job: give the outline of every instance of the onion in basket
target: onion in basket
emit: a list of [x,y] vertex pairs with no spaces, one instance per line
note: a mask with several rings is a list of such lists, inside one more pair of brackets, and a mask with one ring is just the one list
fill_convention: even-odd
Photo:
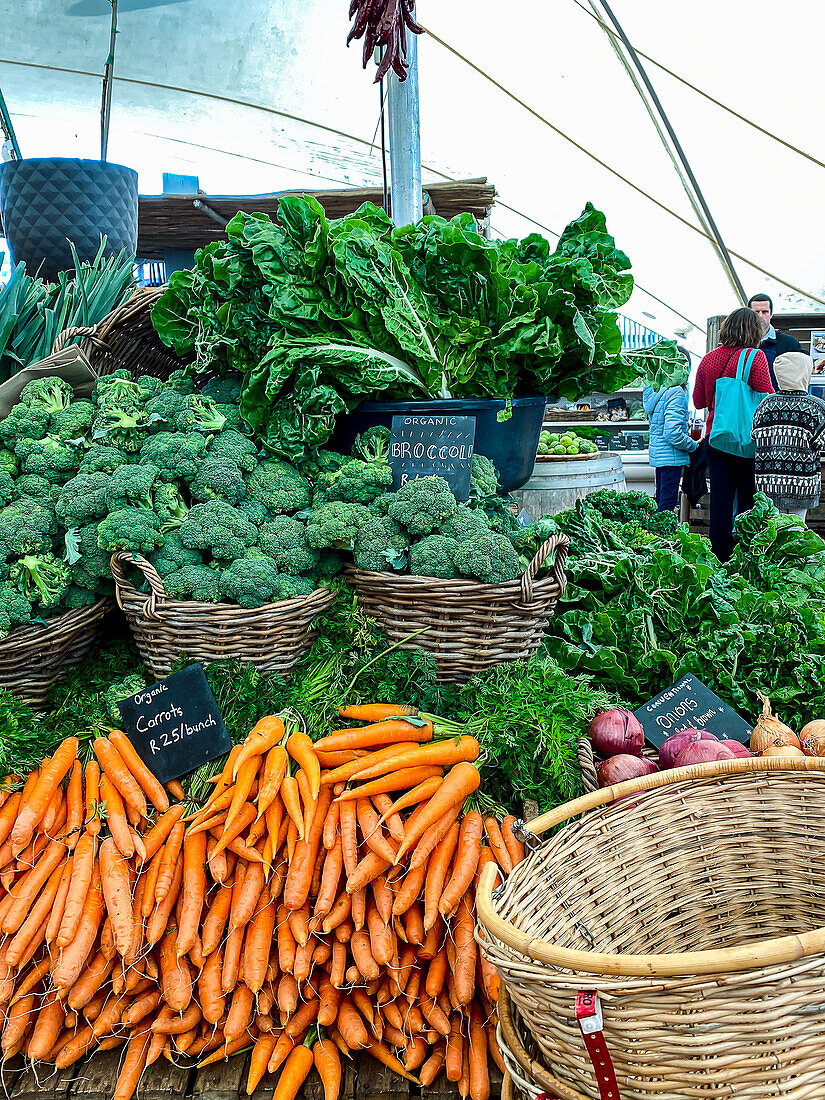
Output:
[[606,787],[613,786],[619,783],[653,773],[659,770],[653,761],[646,758],[626,753],[610,757],[597,766],[597,772],[599,787]]
[[800,732],[799,739],[806,756],[825,757],[825,720],[812,720]]
[[801,748],[799,740],[790,728],[773,715],[769,699],[760,692],[759,696],[763,704],[762,711],[753,730],[750,740],[750,749],[757,754],[762,754],[770,745],[785,744],[797,748]]
[[706,730],[700,730],[693,728],[689,728],[670,735],[664,742],[659,751],[659,761],[661,769],[666,770],[674,768],[676,758],[684,747],[698,734],[701,740],[715,741],[719,740],[713,734]]
[[644,744],[644,733],[641,725],[632,712],[624,708],[615,708],[599,712],[591,721],[587,730],[595,751],[601,755],[609,757],[621,754],[641,755]]

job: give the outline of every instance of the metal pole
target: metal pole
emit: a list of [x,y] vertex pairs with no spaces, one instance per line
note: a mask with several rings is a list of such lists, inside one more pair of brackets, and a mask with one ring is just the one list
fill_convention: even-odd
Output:
[[391,69],[388,75],[388,91],[387,100],[389,133],[392,219],[397,226],[419,222],[423,214],[422,199],[418,67],[417,62],[417,35],[408,34],[408,68],[407,79],[401,83]]

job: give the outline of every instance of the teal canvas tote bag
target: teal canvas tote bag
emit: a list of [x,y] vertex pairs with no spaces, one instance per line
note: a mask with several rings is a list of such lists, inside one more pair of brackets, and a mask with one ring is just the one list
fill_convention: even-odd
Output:
[[749,385],[750,372],[757,349],[744,349],[740,352],[735,377],[721,377],[716,381],[714,416],[709,440],[710,446],[720,451],[744,458],[754,458],[755,448],[751,435],[754,415],[765,394],[756,392]]

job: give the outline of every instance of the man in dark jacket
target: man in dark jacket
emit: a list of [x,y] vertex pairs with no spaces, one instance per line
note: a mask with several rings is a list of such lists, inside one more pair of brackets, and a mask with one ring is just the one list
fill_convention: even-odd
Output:
[[751,297],[748,302],[748,306],[759,316],[765,334],[760,345],[768,361],[772,383],[776,391],[777,383],[774,371],[774,361],[778,355],[793,351],[798,352],[805,352],[798,340],[789,334],[777,331],[772,324],[773,306],[772,299],[764,292]]

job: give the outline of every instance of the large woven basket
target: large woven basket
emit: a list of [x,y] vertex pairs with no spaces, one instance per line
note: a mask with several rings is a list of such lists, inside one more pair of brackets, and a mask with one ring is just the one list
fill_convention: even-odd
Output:
[[119,369],[128,369],[133,376],[151,375],[164,380],[175,371],[180,369],[186,361],[181,359],[168,347],[162,343],[151,322],[151,311],[166,288],[138,288],[130,298],[93,327],[70,327],[58,335],[53,351],[59,351],[72,341],[77,341],[97,375],[110,374]]
[[[364,611],[376,619],[392,643],[401,643],[401,648],[419,648],[434,654],[439,681],[462,682],[492,666],[525,659],[540,646],[557,602],[566,589],[565,563],[570,542],[564,535],[554,535],[543,544],[520,579],[498,585],[484,584],[466,580],[443,580],[427,577],[400,575],[349,568],[347,573]],[[540,567],[552,556],[549,575],[538,577]]]
[[521,1075],[562,1100],[599,1100],[599,1091],[574,1013],[577,990],[595,990],[601,998],[605,1040],[615,1066],[621,1100],[673,1100],[701,1096],[756,1100],[811,1100],[825,1096],[825,867],[825,759],[736,759],[653,774],[584,796],[530,823],[533,834],[565,825],[518,866],[494,894],[495,870],[484,872],[476,897],[482,949],[496,967],[535,1049],[543,1080],[520,1058]]
[[[254,664],[260,671],[286,673],[294,668],[317,637],[311,623],[333,604],[335,596],[330,588],[316,589],[311,595],[267,604],[255,609],[247,609],[235,604],[175,600],[167,595],[160,577],[152,565],[138,554],[120,551],[111,557],[111,568],[115,583],[117,601],[124,613],[142,659],[148,670],[159,678],[166,676],[180,655],[205,662],[239,660]],[[137,569],[148,582],[149,594],[141,593],[129,579],[130,569]]]
[[79,663],[93,647],[105,618],[114,608],[114,601],[110,598],[99,600],[87,607],[70,611],[41,625],[34,624],[18,627],[0,641],[0,684],[35,709],[42,709],[45,704],[49,689],[70,667]]

